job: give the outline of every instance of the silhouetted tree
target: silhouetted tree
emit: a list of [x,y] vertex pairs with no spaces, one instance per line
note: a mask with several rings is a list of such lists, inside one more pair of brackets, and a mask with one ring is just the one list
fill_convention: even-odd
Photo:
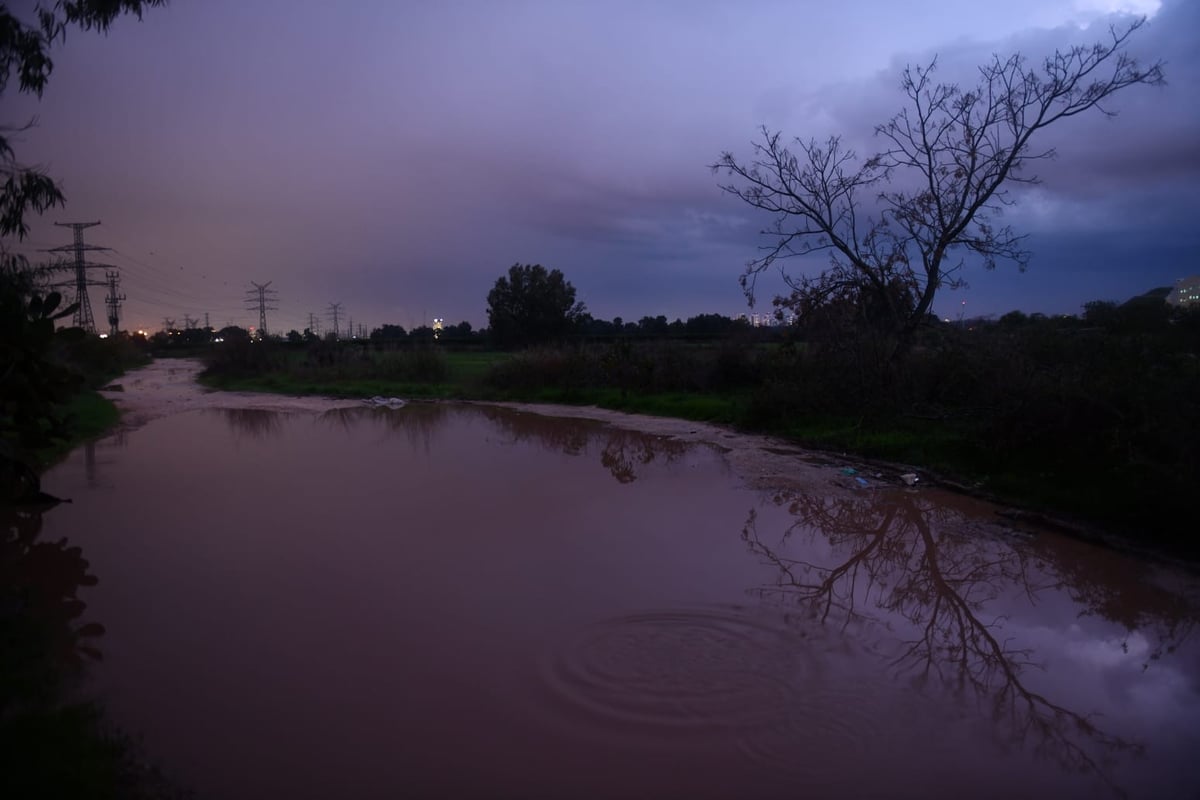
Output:
[[514,264],[509,270],[507,276],[499,278],[488,296],[488,316],[492,337],[499,346],[522,346],[547,342],[561,338],[573,330],[585,311],[584,304],[576,302],[576,291],[559,270],[547,270],[540,265],[528,265]]
[[[69,27],[105,32],[118,16],[129,12],[140,18],[145,8],[165,5],[166,0],[59,0],[51,5],[35,4],[27,19],[20,18],[7,4],[0,4],[0,96],[6,91],[11,74],[16,73],[19,92],[41,95],[54,68],[49,52],[53,45],[64,40]],[[38,168],[25,166],[18,161],[7,135],[13,128],[0,126],[0,172],[4,181],[0,193],[0,247],[8,236],[23,238],[27,231],[25,216],[28,211],[37,214],[63,203],[65,197],[52,179]],[[24,131],[33,125],[31,121],[15,129]],[[0,251],[8,260],[7,247]]]
[[456,325],[445,326],[442,331],[442,338],[447,340],[460,341],[471,338],[473,329],[471,324],[465,320]]
[[701,314],[689,318],[684,325],[684,330],[688,336],[709,337],[718,337],[727,335],[736,330],[748,328],[748,324],[743,320],[736,320],[720,314]]
[[426,343],[434,341],[435,337],[435,331],[431,327],[422,325],[412,329],[409,333],[408,337],[410,341]]
[[644,336],[657,338],[666,336],[668,332],[668,328],[669,324],[667,319],[663,314],[656,317],[645,316],[638,323],[640,333]]
[[384,324],[377,328],[373,329],[370,334],[370,339],[375,341],[400,340],[407,338],[408,334],[402,326],[393,324]]
[[54,406],[78,390],[81,383],[80,377],[52,356],[55,321],[73,313],[75,304],[61,308],[61,295],[54,290],[43,296],[37,291],[28,272],[0,265],[0,405],[0,457],[20,456],[24,448],[34,448],[46,445],[63,423]]
[[1143,67],[1125,51],[1129,39],[1145,20],[1111,31],[1109,41],[1054,52],[1035,69],[1021,56],[997,57],[981,67],[978,84],[969,88],[934,82],[936,63],[904,69],[901,85],[909,106],[875,129],[887,148],[863,160],[832,135],[825,143],[796,139],[797,153],[784,144],[780,133],[763,128],[750,162],[725,151],[712,169],[734,180],[722,187],[751,206],[776,215],[766,233],[772,240],[764,256],[749,262],[740,280],[752,303],[756,278],[762,271],[786,258],[828,252],[832,264],[816,277],[784,275],[793,293],[784,303],[816,305],[851,293],[881,305],[898,340],[892,355],[904,352],[913,332],[926,320],[938,288],[959,286],[964,257],[977,256],[989,270],[1002,258],[1025,268],[1031,256],[1012,229],[993,224],[1007,200],[1006,186],[1011,182],[1034,184],[1038,177],[1023,172],[1031,163],[1054,155],[1053,149],[1035,150],[1031,142],[1046,126],[1093,109],[1112,115],[1101,103],[1132,84],[1163,84],[1161,63]]
[[221,329],[216,333],[216,337],[227,343],[242,342],[250,342],[251,336],[247,330],[238,326],[231,325]]

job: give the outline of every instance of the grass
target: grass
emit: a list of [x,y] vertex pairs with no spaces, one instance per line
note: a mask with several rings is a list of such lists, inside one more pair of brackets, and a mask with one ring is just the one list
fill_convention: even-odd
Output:
[[120,419],[119,411],[113,403],[93,390],[83,390],[56,409],[64,421],[64,427],[56,431],[49,444],[34,451],[32,455],[37,467],[45,467],[56,463],[76,447],[83,443],[101,436],[116,426]]

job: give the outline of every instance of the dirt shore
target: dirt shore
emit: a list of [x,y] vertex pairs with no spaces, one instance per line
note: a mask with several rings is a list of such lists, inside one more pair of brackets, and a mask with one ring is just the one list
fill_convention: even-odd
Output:
[[[686,442],[711,444],[721,449],[735,474],[748,485],[762,490],[786,490],[850,492],[873,486],[901,485],[901,469],[865,465],[852,458],[803,450],[788,442],[771,437],[741,433],[720,426],[677,419],[625,413],[598,408],[524,403],[489,403],[518,411],[558,417],[597,420],[617,427]],[[310,396],[297,397],[276,394],[211,390],[196,383],[203,364],[193,359],[162,359],[126,374],[102,391],[121,411],[120,431],[136,430],[155,418],[200,409],[254,409],[316,412],[364,405],[364,401]],[[848,466],[857,469],[854,477],[842,473]]]

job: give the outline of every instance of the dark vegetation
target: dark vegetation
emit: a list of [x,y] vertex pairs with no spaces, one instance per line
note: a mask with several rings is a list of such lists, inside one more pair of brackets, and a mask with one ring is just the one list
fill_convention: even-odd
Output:
[[[103,339],[76,328],[54,329],[55,321],[72,313],[73,306],[63,307],[58,291],[38,291],[32,272],[0,267],[0,387],[0,457],[6,463],[21,462],[35,469],[45,466],[82,440],[99,434],[116,422],[116,409],[94,391],[128,368],[149,360],[146,352],[127,336]],[[4,481],[4,498],[14,499],[22,489],[9,478]]]
[[527,345],[560,339],[566,336],[584,313],[584,305],[575,301],[576,291],[558,269],[548,270],[540,265],[526,265],[514,264],[506,275],[498,279],[487,297],[487,312],[492,338],[496,344],[504,347]]

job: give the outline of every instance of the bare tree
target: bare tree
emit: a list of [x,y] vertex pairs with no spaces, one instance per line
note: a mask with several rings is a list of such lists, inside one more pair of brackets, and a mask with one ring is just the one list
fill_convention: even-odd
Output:
[[[763,128],[752,159],[745,163],[726,151],[712,169],[733,179],[721,188],[756,208],[776,214],[773,224],[762,232],[771,238],[764,255],[748,263],[740,283],[753,304],[757,275],[777,264],[793,294],[776,299],[776,304],[804,311],[847,298],[870,310],[898,336],[899,353],[928,315],[938,289],[962,286],[961,270],[967,258],[978,257],[989,270],[1004,259],[1024,270],[1030,257],[1019,234],[995,222],[1004,205],[1012,203],[1006,188],[1009,183],[1035,184],[1039,179],[1026,171],[1031,162],[1054,157],[1054,149],[1035,149],[1032,142],[1039,132],[1060,120],[1094,109],[1110,117],[1115,113],[1103,104],[1115,93],[1134,84],[1163,84],[1162,62],[1143,66],[1125,51],[1130,37],[1146,22],[1142,18],[1121,29],[1111,27],[1108,41],[1057,51],[1034,69],[1021,55],[998,56],[979,68],[979,80],[972,89],[935,81],[936,58],[926,66],[905,68],[901,83],[907,106],[875,131],[887,143],[884,150],[863,160],[834,136],[824,142],[796,139],[793,152],[776,132]],[[789,275],[781,259],[828,252],[831,264],[817,277]]]

